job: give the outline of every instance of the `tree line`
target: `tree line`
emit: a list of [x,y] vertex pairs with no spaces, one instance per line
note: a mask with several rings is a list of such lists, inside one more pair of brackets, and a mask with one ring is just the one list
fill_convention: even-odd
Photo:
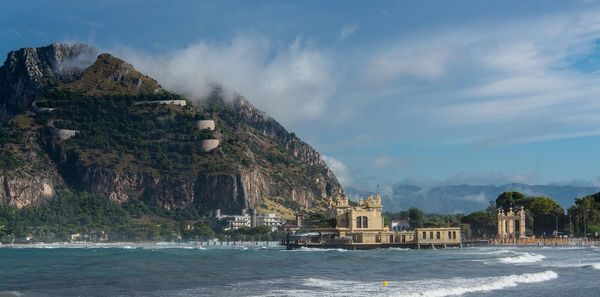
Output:
[[521,192],[509,191],[499,195],[495,200],[491,201],[486,209],[474,212],[467,215],[460,214],[450,215],[428,214],[417,208],[411,208],[407,211],[392,214],[388,213],[384,214],[387,220],[396,219],[409,219],[411,228],[424,227],[430,227],[461,226],[464,235],[469,238],[491,238],[496,236],[497,230],[497,216],[499,208],[507,212],[510,208],[524,207],[526,211],[526,236],[572,236],[581,237],[590,236],[597,237],[600,233],[600,193],[575,199],[575,204],[565,210],[562,206],[550,197],[542,196],[527,196]]
[[63,242],[70,241],[73,235],[79,234],[78,240],[99,240],[99,234],[104,234],[104,240],[111,241],[201,241],[216,238],[223,240],[278,240],[282,235],[271,231],[269,227],[261,226],[254,228],[243,228],[236,230],[225,230],[224,225],[211,226],[201,219],[203,215],[193,208],[170,210],[149,206],[141,201],[126,203],[121,205],[102,195],[81,192],[59,191],[54,197],[38,205],[20,208],[5,204],[0,204],[0,243],[25,242]]

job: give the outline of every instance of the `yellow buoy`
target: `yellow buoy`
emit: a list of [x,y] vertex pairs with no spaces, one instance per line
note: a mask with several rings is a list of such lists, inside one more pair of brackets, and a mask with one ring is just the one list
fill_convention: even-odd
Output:
[[383,286],[386,287],[388,286],[388,281],[383,281]]

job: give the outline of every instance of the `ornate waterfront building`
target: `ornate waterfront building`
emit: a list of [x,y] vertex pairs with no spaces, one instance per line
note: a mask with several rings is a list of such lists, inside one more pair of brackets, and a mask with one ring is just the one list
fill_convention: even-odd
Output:
[[357,205],[351,206],[346,196],[340,196],[330,201],[330,215],[335,221],[335,225],[330,228],[312,228],[306,233],[297,234],[290,236],[285,244],[290,248],[296,248],[301,246],[318,247],[337,247],[355,249],[362,249],[384,247],[411,247],[415,248],[457,246],[461,244],[460,228],[455,227],[433,228],[417,228],[413,230],[403,230],[395,232],[385,225],[382,213],[381,195],[371,195],[366,199],[360,199]]
[[514,212],[512,207],[506,212],[502,209],[498,209],[497,220],[497,236],[499,239],[510,238],[508,239],[517,238],[522,238],[526,237],[526,230],[525,226],[526,215],[525,211],[523,207],[516,207]]

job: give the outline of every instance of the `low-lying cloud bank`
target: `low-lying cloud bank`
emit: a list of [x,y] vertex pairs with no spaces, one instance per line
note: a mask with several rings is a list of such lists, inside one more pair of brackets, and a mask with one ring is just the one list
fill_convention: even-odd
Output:
[[257,106],[278,119],[286,123],[323,116],[326,103],[335,88],[333,77],[333,65],[327,52],[316,48],[309,42],[299,38],[289,45],[279,45],[262,36],[239,36],[228,42],[201,42],[161,55],[140,54],[136,51],[129,49],[119,50],[124,57],[142,71],[158,79],[164,87],[184,94],[194,100],[199,100],[209,93],[213,85],[221,85],[228,91],[238,93],[248,98]]

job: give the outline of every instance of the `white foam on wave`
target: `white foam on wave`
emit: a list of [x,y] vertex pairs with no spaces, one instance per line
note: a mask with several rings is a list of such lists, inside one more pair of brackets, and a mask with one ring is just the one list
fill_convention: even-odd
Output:
[[34,249],[124,249],[128,250],[141,249],[154,251],[164,249],[178,249],[201,250],[206,250],[205,246],[200,245],[193,243],[177,243],[165,242],[145,243],[123,242],[119,242],[115,243],[59,243],[37,244],[25,244],[5,245],[1,248],[29,249],[27,248]]
[[482,248],[475,249],[467,248],[465,248],[460,251],[467,254],[474,255],[494,255],[505,254],[514,252],[513,250],[505,249]]
[[469,293],[480,293],[500,290],[508,288],[516,287],[522,284],[534,284],[556,279],[559,275],[551,270],[541,272],[489,277],[469,278],[429,279],[412,281],[388,282],[388,286],[384,287],[381,282],[364,282],[344,280],[333,280],[318,278],[308,278],[301,281],[299,288],[282,290],[280,289],[267,292],[260,296],[386,296],[409,297],[417,296],[432,297],[459,296]]
[[301,248],[290,250],[280,250],[283,252],[346,252],[349,250],[341,249],[342,248],[335,249],[315,248],[303,247],[299,247]]
[[510,256],[501,258],[497,258],[498,262],[506,264],[517,264],[532,263],[539,262],[546,258],[545,256],[539,254],[529,253],[521,253],[519,254],[514,256]]
[[595,263],[591,264],[591,266],[592,268],[600,270],[600,263]]
[[19,297],[23,295],[20,292],[16,291],[0,291],[0,297]]
[[526,273],[518,275],[513,274],[513,275],[493,277],[487,277],[471,279],[456,279],[457,285],[450,282],[446,286],[418,293],[412,293],[405,295],[397,295],[400,296],[422,296],[433,297],[458,296],[469,293],[486,292],[500,290],[507,288],[516,287],[521,284],[530,284],[548,281],[557,278],[558,274],[551,270],[547,270],[547,271],[535,273]]

